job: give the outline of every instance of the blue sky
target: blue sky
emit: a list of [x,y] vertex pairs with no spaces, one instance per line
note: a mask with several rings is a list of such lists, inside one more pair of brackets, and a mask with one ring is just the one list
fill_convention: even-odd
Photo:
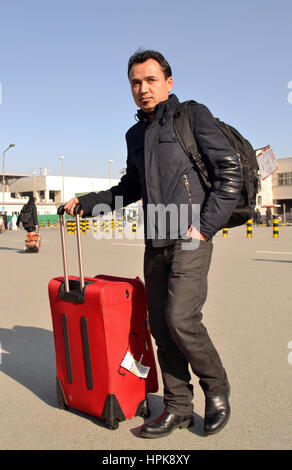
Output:
[[163,53],[171,65],[174,79],[174,92],[181,100],[192,99],[207,105],[214,115],[233,125],[256,147],[271,145],[277,158],[292,156],[291,126],[292,122],[292,105],[288,101],[288,84],[292,79],[292,0],[232,0],[179,0],[150,0],[143,2],[128,0],[49,0],[1,0],[0,57],[0,79],[2,91],[2,101],[0,105],[0,156],[12,141],[17,145],[6,153],[5,166],[7,172],[30,173],[35,170],[39,175],[40,167],[49,168],[51,174],[61,174],[61,163],[57,156],[65,155],[65,175],[72,176],[108,177],[108,160],[113,159],[112,176],[119,178],[121,169],[125,166],[127,149],[124,136],[128,128],[134,124],[135,105],[132,99],[127,77],[127,63],[129,58],[139,47],[155,49]]

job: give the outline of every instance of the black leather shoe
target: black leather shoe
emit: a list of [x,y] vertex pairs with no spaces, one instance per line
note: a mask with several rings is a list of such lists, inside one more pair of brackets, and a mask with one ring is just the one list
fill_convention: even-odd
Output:
[[229,389],[226,393],[216,396],[210,397],[206,397],[205,412],[204,427],[204,431],[206,435],[214,434],[220,431],[227,423],[229,419],[231,410],[230,411],[229,396]]
[[147,423],[142,426],[140,431],[139,436],[147,438],[158,438],[166,436],[170,434],[174,429],[179,428],[186,428],[192,425],[193,421],[192,416],[178,416],[174,414],[170,413],[165,410],[160,417],[159,417],[153,422]]

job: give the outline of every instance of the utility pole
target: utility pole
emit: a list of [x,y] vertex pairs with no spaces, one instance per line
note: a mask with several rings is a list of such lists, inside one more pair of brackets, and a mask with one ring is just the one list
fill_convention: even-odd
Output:
[[5,207],[5,195],[4,197],[5,189],[5,167],[4,162],[5,158],[5,154],[10,148],[15,146],[15,143],[11,143],[7,149],[3,152],[2,163],[2,199],[3,209],[3,213],[4,215]]

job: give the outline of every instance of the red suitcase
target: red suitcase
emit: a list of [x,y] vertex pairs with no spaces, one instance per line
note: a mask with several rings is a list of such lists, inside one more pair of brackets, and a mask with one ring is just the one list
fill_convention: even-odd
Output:
[[[80,237],[79,214],[76,218],[80,277],[68,276],[65,241],[64,216],[60,209],[60,221],[64,270],[64,277],[53,278],[49,284],[49,291],[56,357],[57,397],[60,406],[64,409],[71,407],[102,419],[110,430],[119,427],[119,422],[135,416],[150,416],[147,396],[148,392],[157,392],[158,388],[157,372],[148,324],[146,296],[144,284],[139,278],[131,279],[109,276],[83,277],[83,270]],[[133,371],[124,361],[126,354],[133,363]],[[143,366],[149,367],[147,378],[143,378]]]

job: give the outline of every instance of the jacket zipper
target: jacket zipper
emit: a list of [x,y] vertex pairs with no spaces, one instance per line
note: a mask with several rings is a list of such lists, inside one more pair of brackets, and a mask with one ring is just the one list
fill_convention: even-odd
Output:
[[185,174],[183,174],[184,184],[188,194],[189,200],[191,205],[193,204],[192,195],[191,196],[190,186],[188,178],[189,177]]

